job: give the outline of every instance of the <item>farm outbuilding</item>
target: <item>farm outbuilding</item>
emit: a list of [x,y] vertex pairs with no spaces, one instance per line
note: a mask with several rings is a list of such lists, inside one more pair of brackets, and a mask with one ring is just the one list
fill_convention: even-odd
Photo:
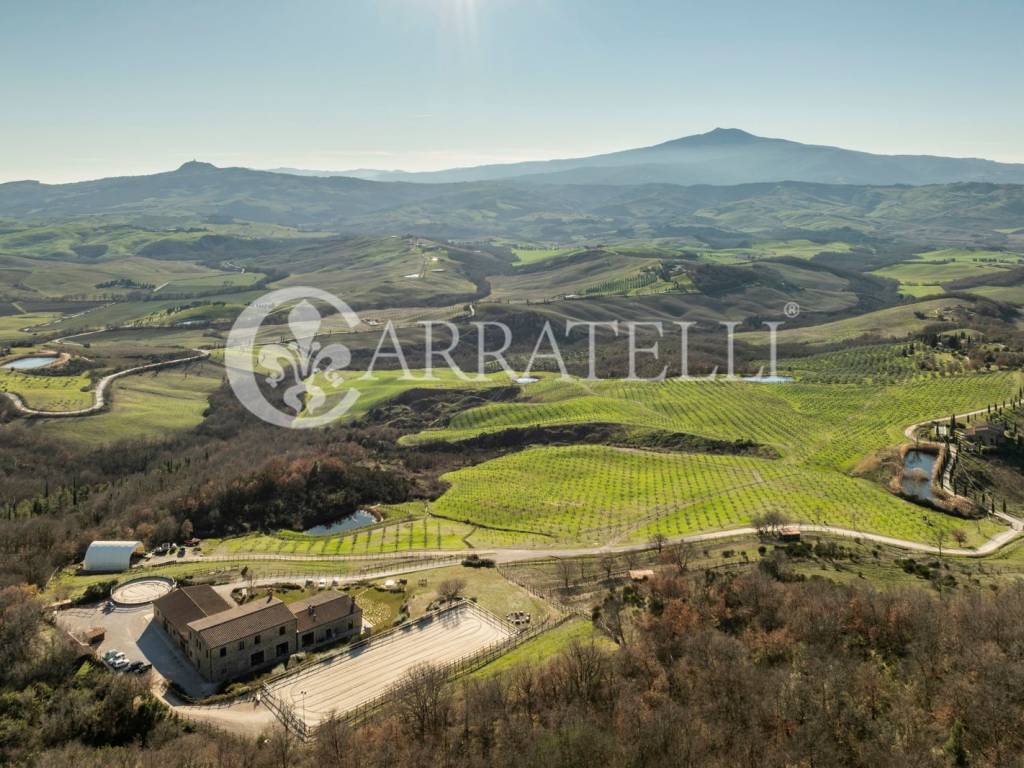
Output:
[[128,570],[131,565],[131,558],[137,552],[141,554],[144,545],[139,541],[94,541],[88,546],[83,565],[83,570],[90,572],[118,572]]

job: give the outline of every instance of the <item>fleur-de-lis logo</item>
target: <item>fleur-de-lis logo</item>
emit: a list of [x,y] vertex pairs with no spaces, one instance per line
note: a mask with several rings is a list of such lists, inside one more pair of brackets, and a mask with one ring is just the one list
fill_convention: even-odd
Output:
[[[229,335],[225,351],[225,361],[229,382],[242,404],[260,418],[271,423],[292,428],[306,428],[329,423],[344,415],[359,397],[358,390],[341,391],[345,378],[341,371],[351,363],[351,352],[341,343],[322,344],[318,339],[324,319],[312,300],[334,308],[351,331],[360,323],[358,316],[340,299],[320,289],[304,287],[277,290],[254,301],[239,315]],[[289,306],[288,328],[292,337],[290,341],[259,343],[258,334],[263,323],[274,310]],[[283,413],[267,400],[260,388],[261,382],[276,390],[283,385],[282,400],[291,413]],[[320,413],[331,394],[338,394],[331,407]]]
[[291,376],[291,384],[284,389],[283,400],[297,415],[304,413],[315,415],[327,400],[327,395],[320,381],[325,381],[333,389],[344,379],[340,371],[351,363],[351,355],[347,347],[337,343],[324,346],[315,338],[323,322],[320,313],[312,303],[304,298],[288,314],[288,325],[295,339],[285,344],[270,344],[260,347],[258,353],[257,368],[270,372],[265,379],[272,387],[276,387]]

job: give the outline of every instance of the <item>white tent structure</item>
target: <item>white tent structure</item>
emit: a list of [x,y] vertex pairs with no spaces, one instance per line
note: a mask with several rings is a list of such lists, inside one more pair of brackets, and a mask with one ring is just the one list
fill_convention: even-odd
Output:
[[137,550],[141,551],[143,546],[141,541],[94,541],[88,546],[83,565],[83,570],[90,572],[120,572],[130,568],[132,556]]

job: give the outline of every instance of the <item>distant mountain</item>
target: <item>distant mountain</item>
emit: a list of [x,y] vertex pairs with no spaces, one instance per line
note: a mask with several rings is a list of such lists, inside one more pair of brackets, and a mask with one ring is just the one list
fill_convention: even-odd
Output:
[[733,185],[530,183],[519,179],[453,183],[378,182],[346,177],[308,177],[190,162],[171,172],[57,185],[28,181],[0,184],[0,216],[51,222],[92,215],[112,215],[150,225],[239,220],[349,233],[384,234],[413,233],[437,237],[470,238],[500,235],[527,240],[553,240],[649,237],[692,237],[704,242],[741,242],[745,233],[774,234],[838,231],[899,237],[918,241],[978,244],[994,247],[1007,246],[1024,217],[1024,185],[973,183],[920,186],[880,186],[779,182]]
[[718,128],[708,133],[681,138],[653,146],[579,158],[491,165],[426,172],[359,170],[338,173],[279,169],[283,172],[322,176],[344,175],[371,180],[435,183],[517,179],[536,183],[633,185],[650,183],[731,185],[763,182],[796,181],[831,184],[874,185],[910,184],[917,185],[971,182],[1024,183],[1024,164],[1006,164],[987,160],[916,155],[883,155],[756,136],[741,130]]

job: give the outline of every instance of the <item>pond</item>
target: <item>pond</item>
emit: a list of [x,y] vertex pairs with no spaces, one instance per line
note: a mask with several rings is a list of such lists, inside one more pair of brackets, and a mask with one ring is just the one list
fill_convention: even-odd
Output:
[[759,375],[744,378],[743,381],[753,383],[760,383],[775,384],[790,383],[795,380],[792,376],[769,375]]
[[905,494],[919,498],[930,500],[933,499],[931,479],[937,456],[933,453],[917,450],[909,450],[904,457],[903,473],[901,481],[901,489]]
[[315,535],[329,535],[347,531],[366,526],[371,525],[377,522],[377,518],[370,512],[366,510],[358,510],[353,513],[339,520],[332,523],[314,526],[304,531],[304,533]]
[[516,384],[524,385],[538,382],[539,378],[527,376],[523,376],[515,379]]
[[20,370],[29,370],[43,367],[51,364],[58,359],[54,356],[31,356],[29,357],[24,357],[11,361],[0,366],[5,369]]

